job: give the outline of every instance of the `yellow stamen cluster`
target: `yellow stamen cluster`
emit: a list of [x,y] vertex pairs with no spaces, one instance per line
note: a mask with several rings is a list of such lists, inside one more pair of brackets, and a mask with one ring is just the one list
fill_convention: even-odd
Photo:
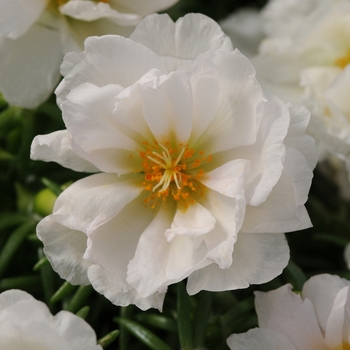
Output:
[[205,189],[199,180],[204,175],[204,171],[201,167],[203,164],[211,161],[211,156],[205,156],[202,151],[197,152],[186,145],[180,144],[178,149],[170,146],[170,142],[163,145],[156,142],[152,145],[144,141],[144,150],[139,152],[142,162],[143,171],[145,175],[145,181],[143,182],[144,190],[151,192],[145,201],[153,209],[161,198],[164,202],[168,197],[176,201],[180,201],[185,207],[194,202],[193,196],[203,195]]
[[350,62],[350,50],[348,50],[346,54],[342,57],[339,58],[335,60],[335,65],[341,67],[339,68],[344,69]]

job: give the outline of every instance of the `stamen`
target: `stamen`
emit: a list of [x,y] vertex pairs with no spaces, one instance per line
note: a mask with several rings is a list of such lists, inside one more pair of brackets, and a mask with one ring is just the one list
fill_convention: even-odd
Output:
[[143,162],[142,163],[145,175],[144,189],[152,192],[145,201],[152,208],[154,208],[159,199],[166,200],[170,196],[175,201],[181,201],[181,206],[186,207],[195,201],[191,196],[198,195],[202,196],[205,189],[203,185],[199,182],[204,173],[202,165],[211,161],[210,156],[204,156],[204,152],[201,151],[197,152],[193,149],[181,144],[181,151],[178,153],[176,149],[170,148],[170,143],[163,144],[157,143],[151,145],[147,143],[145,150],[139,152]]

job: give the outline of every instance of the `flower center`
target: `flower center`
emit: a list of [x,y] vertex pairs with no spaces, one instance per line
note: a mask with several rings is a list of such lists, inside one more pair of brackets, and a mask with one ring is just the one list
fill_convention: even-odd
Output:
[[193,149],[185,145],[180,144],[178,149],[170,147],[170,142],[165,145],[157,143],[151,145],[147,142],[144,142],[145,150],[139,152],[142,162],[143,171],[145,175],[145,181],[143,182],[144,190],[151,192],[145,202],[150,205],[153,209],[161,198],[164,201],[171,197],[176,202],[180,201],[185,207],[194,202],[193,196],[204,195],[205,186],[199,180],[204,174],[203,165],[211,161],[212,156],[205,156],[202,151],[197,152]]
[[350,63],[350,50],[348,50],[346,54],[343,56],[335,60],[335,65],[343,69]]

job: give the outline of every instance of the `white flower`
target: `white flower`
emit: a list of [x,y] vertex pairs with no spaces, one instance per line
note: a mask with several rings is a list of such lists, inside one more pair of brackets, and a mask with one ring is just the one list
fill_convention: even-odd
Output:
[[284,100],[296,103],[302,103],[310,110],[312,115],[308,132],[315,138],[322,159],[333,154],[350,164],[350,101],[348,97],[350,92],[350,35],[350,0],[342,0],[306,1],[300,0],[271,0],[263,11],[262,16],[263,25],[267,38],[261,42],[258,56],[252,61],[264,87]]
[[101,346],[97,344],[95,332],[83,319],[67,311],[61,311],[53,317],[48,308],[44,303],[37,300],[27,293],[19,290],[9,290],[0,294],[0,348],[6,350],[14,349],[37,350],[57,349],[58,350],[102,350]]
[[268,293],[256,292],[255,306],[258,316],[259,328],[252,329],[246,333],[231,335],[227,341],[230,348],[236,350],[250,350],[254,349],[267,350],[343,350],[350,349],[350,337],[349,327],[350,315],[349,311],[350,301],[350,281],[332,275],[325,274],[312,277],[306,282],[300,295],[292,292],[291,285],[286,285]]
[[[57,91],[67,130],[36,137],[32,143],[31,158],[57,162],[78,171],[99,172],[73,184],[58,197],[53,213],[38,224],[37,234],[44,244],[45,253],[60,276],[75,284],[90,284],[117,305],[135,304],[142,309],[153,307],[161,309],[167,286],[188,277],[187,291],[192,294],[204,289],[214,291],[243,288],[252,283],[263,283],[279,275],[289,260],[289,250],[283,232],[303,229],[311,225],[304,205],[310,185],[316,158],[313,140],[304,133],[308,120],[308,113],[303,107],[287,106],[275,97],[265,99],[250,62],[236,50],[230,52],[226,38],[214,22],[201,15],[189,15],[173,24],[167,16],[152,15],[143,21],[132,37],[153,47],[155,52],[136,42],[116,36],[87,39],[85,53],[67,55],[63,68],[65,77]],[[147,31],[158,27],[163,24],[163,36],[147,38]],[[220,45],[229,51],[205,52]]]
[[9,103],[20,107],[34,108],[46,100],[57,84],[60,77],[59,68],[64,54],[70,51],[81,51],[83,47],[83,42],[88,36],[110,34],[129,35],[131,31],[144,15],[167,8],[174,4],[177,0],[73,0],[0,0],[0,91]]

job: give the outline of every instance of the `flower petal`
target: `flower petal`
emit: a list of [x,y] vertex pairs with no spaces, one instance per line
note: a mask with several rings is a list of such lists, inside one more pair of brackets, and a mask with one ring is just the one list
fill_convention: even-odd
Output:
[[100,2],[97,3],[89,1],[76,0],[74,1],[69,1],[63,5],[59,9],[61,14],[80,20],[87,21],[94,21],[99,19],[106,18],[121,25],[131,26],[136,24],[140,21],[140,17],[136,14],[132,13],[122,13],[112,9],[110,5],[106,3]]
[[60,105],[70,91],[83,83],[91,83],[98,86],[104,86],[110,84],[117,84],[126,87],[130,86],[143,75],[153,68],[158,69],[162,72],[167,72],[167,69],[156,54],[147,48],[137,43],[125,38],[114,35],[108,35],[101,37],[90,37],[85,40],[85,51],[79,54],[73,53],[67,54],[62,65],[62,73],[65,77],[56,90],[58,104]]
[[[72,147],[74,152],[88,160],[101,170],[105,172],[112,172],[120,175],[130,173],[138,173],[142,169],[141,162],[137,162],[136,151],[143,138],[133,132],[126,132],[125,128],[113,114],[114,104],[114,100],[118,94],[123,89],[118,85],[109,85],[102,87],[98,87],[89,83],[85,83],[71,91],[66,100],[61,105],[63,116],[67,129],[72,137]],[[136,161],[130,162],[131,157],[134,157]]]
[[306,281],[303,287],[302,294],[303,298],[311,300],[315,307],[319,324],[323,331],[326,332],[327,323],[334,304],[334,300],[335,300],[339,292],[345,287],[350,286],[350,282],[348,280],[335,276],[327,274],[322,274],[315,276],[311,277],[308,281]]
[[165,233],[168,242],[171,242],[175,236],[180,235],[185,235],[191,237],[195,237],[203,235],[213,230],[215,226],[216,221],[213,215],[205,208],[197,202],[190,204],[185,210],[177,209],[172,223],[171,224],[171,228],[166,230]]
[[39,135],[34,138],[31,147],[30,157],[34,160],[40,160],[48,162],[53,161],[65,167],[76,171],[87,172],[96,172],[100,170],[89,162],[75,154],[72,150],[71,141],[71,137],[67,130],[61,130],[45,135]]
[[[210,154],[227,150],[240,146],[252,144],[256,141],[257,134],[265,103],[261,88],[254,77],[255,73],[254,69],[247,58],[246,58],[237,50],[230,52],[218,52],[216,53],[208,52],[199,56],[194,64],[192,76],[193,84],[200,83],[202,79],[196,79],[196,75],[212,76],[216,78],[219,84],[220,98],[220,102],[216,112],[210,115],[206,114],[203,117],[197,116],[198,120],[194,121],[193,132],[191,136],[191,142],[196,143],[197,147]],[[212,98],[217,106],[216,97],[214,96],[206,101],[206,105],[210,105]]]
[[38,19],[48,3],[48,0],[33,0],[29,2],[25,0],[13,0],[9,2],[5,0],[0,0],[0,24],[1,22],[0,34],[5,37],[12,39],[17,39],[25,33],[34,23]]
[[342,288],[336,296],[331,312],[327,321],[325,336],[326,343],[332,348],[335,348],[339,346],[339,344],[349,344],[350,318],[349,305],[350,307],[350,290],[349,286],[345,286],[347,287]]
[[98,227],[108,221],[121,211],[123,207],[137,197],[143,190],[142,185],[143,177],[138,175],[121,177],[114,174],[107,174],[103,173],[89,176],[74,183],[70,186],[57,198],[54,209],[55,220],[61,224],[74,230],[82,231],[89,235],[92,232]]
[[[250,162],[244,159],[238,159],[228,162],[221,166],[206,174],[202,181],[204,185],[224,195],[238,200],[244,198],[244,176],[250,164]],[[245,200],[243,204],[245,206]]]
[[143,100],[143,109],[144,117],[152,133],[158,142],[163,145],[174,140],[179,144],[186,144],[192,131],[192,113],[193,109],[191,92],[186,72],[179,71],[171,74],[166,77],[161,77],[153,76],[153,79],[143,86],[142,92]]
[[[312,173],[306,164],[305,158],[298,152],[294,150],[287,150],[285,161],[285,168],[282,173],[282,175],[265,202],[256,207],[247,205],[245,219],[242,228],[244,232],[289,232],[304,229],[312,226],[311,222],[303,203],[307,193],[302,192],[308,190],[311,183]],[[298,167],[294,166],[298,163]]]
[[193,272],[188,278],[187,290],[190,295],[195,294],[202,290],[217,291],[246,288],[251,284],[259,284],[267,282],[271,280],[280,274],[287,264],[289,259],[289,250],[288,245],[283,234],[252,234],[240,232],[234,247],[231,266],[226,269],[221,269],[217,264],[212,264],[200,270]]
[[267,293],[255,292],[256,297],[255,301],[259,324],[260,328],[267,328],[285,334],[297,349],[320,350],[324,350],[328,349],[325,343],[323,336],[319,327],[314,307],[312,303],[309,299],[302,300],[300,296],[292,292],[290,285],[286,285]]
[[200,243],[203,239],[199,237],[199,242],[195,238],[185,235],[176,235],[171,242],[168,242],[164,234],[171,225],[175,212],[175,208],[171,208],[169,203],[165,203],[158,211],[154,219],[142,234],[139,241],[134,258],[130,262],[128,266],[128,275],[127,279],[128,283],[134,287],[142,297],[147,297],[154,293],[163,289],[170,284],[175,283],[183,279],[197,267],[197,264],[205,264],[204,259],[207,251],[205,245]]
[[[60,35],[58,31],[35,23],[25,34],[16,40],[5,39],[0,49],[1,60],[0,61],[0,72],[1,76],[0,85],[0,90],[8,102],[13,105],[26,108],[35,108],[49,97],[60,78],[59,67],[63,56],[63,52]],[[24,75],[17,73],[26,71]],[[45,57],[44,61],[41,57]],[[53,42],[57,44],[52,45]]]
[[231,350],[251,350],[255,349],[264,350],[298,350],[285,335],[279,332],[276,332],[269,329],[254,328],[245,333],[239,334],[233,334],[227,339],[227,343]]
[[58,223],[55,219],[55,215],[51,215],[41,220],[37,227],[37,235],[44,245],[44,251],[53,268],[60,276],[62,278],[74,285],[85,285],[90,284],[87,275],[87,270],[91,263],[83,258],[86,248],[87,242],[87,238],[86,234],[80,231],[73,230]]
[[142,233],[152,220],[155,214],[153,210],[145,205],[143,199],[146,197],[142,195],[128,204],[111,220],[98,228],[89,235],[88,247],[85,257],[93,262],[94,266],[90,268],[88,274],[93,287],[109,299],[115,304],[125,306],[130,304],[134,304],[143,309],[154,307],[161,309],[165,291],[157,292],[146,298],[141,297],[134,288],[129,285],[126,280],[127,276],[127,267],[129,262],[134,256],[138,242]]
[[[202,52],[219,50],[226,51],[232,51],[232,46],[230,40],[222,31],[218,24],[208,17],[201,14],[193,14],[191,13],[179,19],[175,24],[167,14],[160,15],[154,14],[148,16],[140,22],[129,38],[144,45],[158,54],[167,66],[169,71],[173,71],[179,68],[191,68],[193,62]],[[161,29],[162,35],[157,35]]]
[[215,228],[207,234],[204,237],[208,252],[205,258],[211,263],[218,264],[221,269],[225,269],[230,267],[232,263],[232,257],[233,247],[237,239],[237,235],[240,229],[244,217],[245,207],[245,202],[244,197],[233,198],[225,196],[218,192],[210,190],[201,200],[201,204],[211,213],[216,220]]
[[118,289],[113,278],[111,277],[109,272],[105,269],[97,265],[90,266],[88,273],[89,279],[92,285],[96,291],[103,295],[108,299],[114,304],[120,306],[127,306],[131,304],[135,305],[142,310],[146,310],[150,308],[155,308],[162,312],[163,303],[166,291],[166,287],[154,293],[147,297],[141,297],[134,288],[127,291],[125,291],[122,289]]

